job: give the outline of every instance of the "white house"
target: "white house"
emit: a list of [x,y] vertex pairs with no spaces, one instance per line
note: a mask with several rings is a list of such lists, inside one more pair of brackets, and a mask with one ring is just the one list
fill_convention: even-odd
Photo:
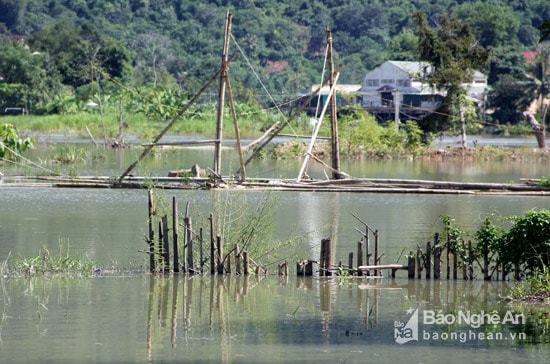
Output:
[[[365,77],[363,85],[358,94],[357,102],[367,109],[371,110],[394,108],[396,103],[402,108],[414,109],[431,110],[436,109],[445,92],[433,89],[423,80],[422,76],[430,72],[430,63],[405,61],[388,61],[369,72]],[[481,98],[487,87],[487,79],[485,75],[476,71],[472,83],[463,85],[469,90],[471,97]]]

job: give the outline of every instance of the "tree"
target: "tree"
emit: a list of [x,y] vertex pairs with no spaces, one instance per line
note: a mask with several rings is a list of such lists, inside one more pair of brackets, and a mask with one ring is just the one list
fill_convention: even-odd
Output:
[[21,19],[26,6],[27,0],[0,0],[0,23],[4,23],[10,30],[17,26]]
[[430,28],[424,14],[416,11],[413,15],[419,39],[419,55],[420,61],[426,61],[431,65],[431,69],[424,76],[432,87],[445,92],[445,96],[439,112],[450,116],[458,112],[460,119],[462,142],[462,146],[466,148],[465,120],[463,116],[467,96],[463,84],[472,82],[474,70],[484,70],[488,63],[490,52],[481,46],[468,25],[452,15],[445,15],[436,29]]
[[496,109],[493,116],[501,124],[505,124],[518,125],[524,118],[523,111],[527,110],[532,101],[535,90],[535,84],[527,80],[521,81],[510,75],[505,74],[498,80],[488,95],[488,107]]
[[390,59],[394,60],[403,61],[413,61],[417,59],[418,39],[411,29],[405,28],[391,40],[389,47],[390,54],[389,55]]
[[533,62],[529,68],[530,74],[536,84],[536,95],[539,100],[539,111],[544,125],[547,112],[547,105],[544,101],[550,94],[550,72],[549,68],[550,58],[550,42],[542,42],[537,48],[538,53]]
[[550,211],[544,209],[539,211],[533,210],[529,211],[523,216],[513,216],[514,224],[505,235],[501,245],[500,256],[503,263],[511,267],[521,267],[533,273],[537,269],[541,270],[550,265]]
[[517,43],[517,36],[520,26],[520,21],[515,15],[509,6],[500,5],[496,5],[484,2],[475,2],[473,3],[464,3],[458,6],[454,12],[454,16],[459,18],[470,26],[476,34],[481,45],[485,47],[492,47],[508,45]]
[[23,107],[30,111],[34,111],[38,104],[46,102],[48,94],[54,92],[58,89],[59,85],[55,76],[48,73],[45,59],[42,54],[32,52],[23,43],[17,41],[4,45],[0,45],[0,74],[2,77],[0,84],[0,108],[11,107]]

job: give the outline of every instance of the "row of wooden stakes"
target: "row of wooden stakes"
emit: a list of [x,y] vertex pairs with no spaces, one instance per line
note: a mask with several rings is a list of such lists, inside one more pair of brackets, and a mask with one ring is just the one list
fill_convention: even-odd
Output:
[[[259,275],[267,275],[268,271],[255,262],[249,255],[248,250],[241,250],[239,244],[235,244],[232,250],[224,254],[222,235],[214,235],[214,219],[213,214],[209,215],[210,227],[210,251],[204,252],[203,228],[199,228],[198,233],[194,230],[191,217],[189,215],[189,203],[187,204],[185,214],[183,218],[183,232],[180,237],[178,204],[176,198],[172,198],[172,225],[170,229],[168,216],[164,215],[158,221],[158,234],[155,234],[155,219],[156,213],[153,190],[149,190],[148,197],[148,234],[147,241],[149,248],[147,252],[149,256],[149,272],[154,273],[174,273],[201,274],[209,270],[211,274],[248,274],[252,272]],[[278,264],[279,275],[288,275],[288,263],[285,261]],[[197,249],[199,256],[197,265],[195,257]],[[180,252],[184,253],[180,260]],[[234,265],[230,264],[233,259]],[[182,244],[180,249],[180,240]]]

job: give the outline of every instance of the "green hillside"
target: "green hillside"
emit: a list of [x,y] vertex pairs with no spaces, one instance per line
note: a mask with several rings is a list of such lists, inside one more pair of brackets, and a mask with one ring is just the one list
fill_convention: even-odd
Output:
[[538,29],[545,19],[550,19],[550,3],[546,0],[479,1],[423,0],[208,0],[0,0],[0,106],[14,105],[24,99],[27,106],[34,112],[60,112],[59,99],[67,98],[72,93],[84,100],[92,92],[94,81],[117,80],[119,87],[143,88],[162,87],[186,94],[194,93],[220,66],[225,17],[228,10],[233,14],[231,53],[236,53],[237,57],[230,70],[237,100],[250,103],[254,100],[266,105],[268,97],[261,84],[278,100],[285,100],[319,82],[323,66],[327,27],[331,29],[336,56],[335,62],[343,65],[339,83],[361,83],[367,71],[387,60],[417,60],[417,41],[411,15],[414,10],[424,11],[431,26],[436,26],[444,14],[450,13],[471,25],[482,45],[493,49],[492,67],[486,70],[493,84],[505,74],[522,74],[521,50],[534,50],[541,35]]

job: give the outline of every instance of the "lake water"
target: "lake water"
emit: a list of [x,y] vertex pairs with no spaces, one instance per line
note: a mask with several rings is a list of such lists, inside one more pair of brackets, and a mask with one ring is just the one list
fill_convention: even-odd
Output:
[[[419,309],[419,314],[441,310],[446,314],[496,312],[502,320],[507,311],[518,313],[522,310],[501,301],[510,283],[493,282],[408,281],[400,271],[396,280],[338,279],[261,277],[196,276],[192,277],[158,277],[142,273],[148,266],[145,238],[147,229],[147,192],[143,190],[64,189],[0,187],[0,261],[36,256],[42,246],[69,245],[72,253],[91,257],[104,270],[121,269],[123,277],[108,274],[91,278],[70,279],[48,278],[0,278],[0,362],[191,362],[195,363],[322,362],[413,362],[420,363],[463,362],[520,362],[547,363],[550,359],[549,336],[536,336],[532,326],[508,322],[474,328],[467,324],[435,325],[419,322],[417,339],[401,345],[396,342],[395,328],[401,329],[412,317],[409,309]],[[550,200],[544,197],[346,193],[270,192],[275,200],[272,241],[293,240],[300,258],[318,259],[321,238],[335,239],[336,258],[347,262],[347,254],[356,249],[363,227],[352,212],[380,232],[382,263],[405,262],[399,254],[427,241],[442,228],[441,216],[450,213],[463,228],[475,230],[485,215],[495,211],[505,216],[521,214],[532,208],[550,208]],[[550,174],[546,163],[492,162],[480,163],[397,160],[381,162],[345,161],[342,169],[356,177],[395,178],[509,182],[525,177],[536,178]],[[211,212],[219,211],[219,205],[236,210],[260,205],[266,193],[254,191],[158,191],[158,200],[177,199],[181,209],[188,201],[196,227]],[[56,144],[27,156],[45,167],[67,171],[77,167],[79,175],[118,175],[139,155],[139,149],[101,151],[102,159],[77,166],[49,166],[46,155],[68,145]],[[187,168],[196,163],[202,166],[211,166],[212,155],[210,150],[190,148],[158,152],[146,159],[135,172],[139,175],[166,175],[169,169]],[[300,161],[262,161],[254,162],[247,171],[250,176],[295,178]],[[226,151],[224,169],[231,172],[236,165],[233,153]],[[4,175],[23,173],[31,168],[1,166]],[[312,164],[307,173],[322,179],[326,171]],[[498,333],[507,335],[498,339],[480,339],[480,334]],[[97,153],[86,146],[67,144],[75,148],[86,148],[87,153]],[[522,331],[528,334],[526,339],[517,338]],[[461,332],[471,335],[461,341]]]

